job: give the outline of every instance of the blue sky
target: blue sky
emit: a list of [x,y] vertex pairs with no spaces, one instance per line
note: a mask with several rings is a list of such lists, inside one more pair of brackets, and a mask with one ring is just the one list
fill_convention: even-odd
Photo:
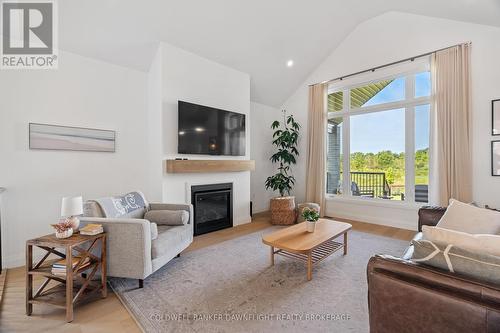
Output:
[[[375,153],[384,150],[390,150],[394,152],[404,152],[405,148],[405,128],[404,109],[392,110],[361,115],[351,117],[350,129],[351,131],[351,153],[356,152],[371,152]],[[429,105],[416,106],[415,112],[416,140],[416,150],[423,149],[428,147],[429,133]],[[396,101],[404,99],[405,82],[403,77],[395,80],[381,91],[365,104],[365,106]],[[430,73],[427,72],[416,75],[415,80],[415,95],[418,97],[430,94]]]

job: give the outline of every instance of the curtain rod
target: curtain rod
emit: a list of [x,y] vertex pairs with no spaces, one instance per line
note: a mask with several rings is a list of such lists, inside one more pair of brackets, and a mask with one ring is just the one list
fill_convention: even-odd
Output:
[[313,86],[318,84],[322,84],[329,83],[336,81],[341,81],[344,79],[362,74],[369,72],[374,72],[379,69],[387,67],[406,62],[410,61],[414,61],[415,59],[431,55],[431,54],[448,49],[458,46],[463,45],[471,45],[472,43],[471,41],[463,43],[457,44],[422,54],[408,58],[378,66],[368,69],[342,76],[336,78],[321,82],[308,85]]

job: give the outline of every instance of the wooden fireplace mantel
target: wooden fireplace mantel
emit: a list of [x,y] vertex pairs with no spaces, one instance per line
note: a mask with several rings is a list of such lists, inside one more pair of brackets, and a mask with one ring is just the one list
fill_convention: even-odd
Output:
[[171,159],[166,161],[166,169],[167,173],[204,173],[227,172],[255,171],[255,160],[173,160]]

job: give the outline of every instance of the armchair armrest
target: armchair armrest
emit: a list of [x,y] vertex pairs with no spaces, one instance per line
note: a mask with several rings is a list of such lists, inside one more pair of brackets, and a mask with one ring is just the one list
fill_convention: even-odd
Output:
[[149,221],[142,219],[114,218],[82,217],[80,220],[82,226],[91,223],[101,224],[104,230],[107,234],[107,268],[109,276],[122,277],[138,279],[144,279],[152,273],[151,244],[151,227]]
[[418,214],[419,218],[418,219],[418,230],[422,232],[422,226],[425,225],[432,226],[436,226],[439,221],[446,211],[447,208],[443,207],[431,206],[423,206],[423,207],[419,209]]
[[193,206],[190,204],[178,204],[158,203],[150,203],[149,208],[151,210],[184,210],[188,212],[189,214],[189,219],[188,224],[192,224],[193,220]]

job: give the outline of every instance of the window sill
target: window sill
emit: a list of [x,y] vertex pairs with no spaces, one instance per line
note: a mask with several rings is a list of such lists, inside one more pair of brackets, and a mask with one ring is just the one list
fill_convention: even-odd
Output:
[[339,203],[343,203],[355,205],[373,206],[380,207],[396,209],[414,210],[415,211],[424,206],[429,204],[426,203],[413,203],[401,201],[393,201],[384,199],[372,198],[363,198],[349,197],[327,194],[326,201]]

